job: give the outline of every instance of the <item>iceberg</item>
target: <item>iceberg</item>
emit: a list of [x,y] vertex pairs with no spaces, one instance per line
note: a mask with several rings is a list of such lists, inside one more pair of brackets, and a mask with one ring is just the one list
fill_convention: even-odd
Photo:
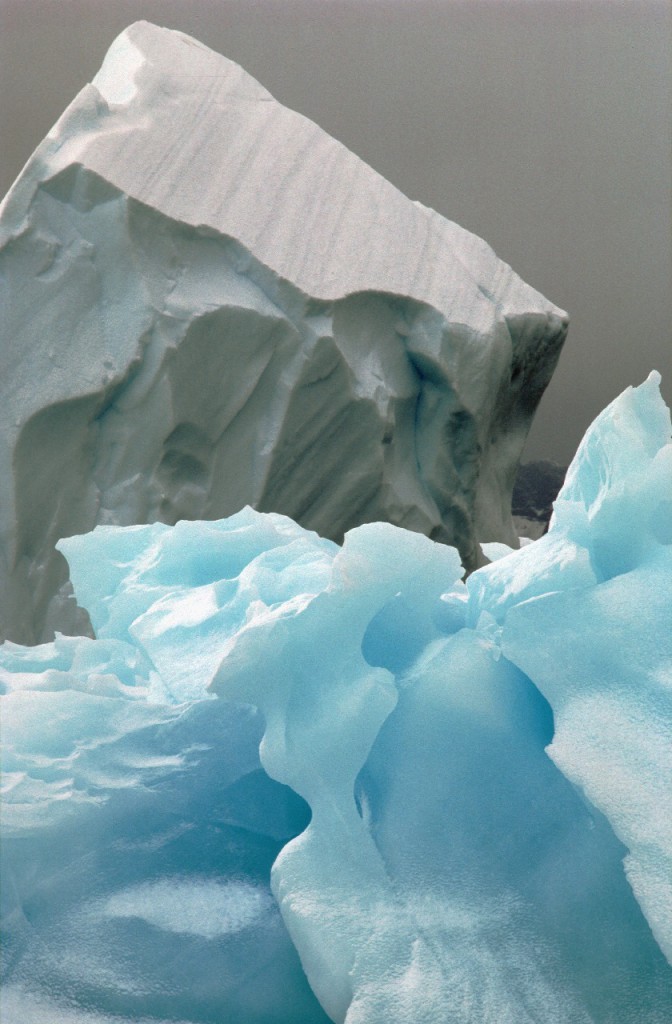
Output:
[[339,543],[349,529],[368,522],[384,520],[458,547],[469,570],[483,563],[479,542],[516,543],[509,506],[516,467],[534,411],[554,369],[568,328],[566,315],[527,285],[479,238],[404,195],[312,122],[283,106],[241,68],[185,35],[140,22],[121,33],[93,81],[80,92],[32,157],[0,209],[0,466],[4,494],[0,517],[0,635],[31,644],[89,628],[68,593],[66,561],[54,550],[57,539],[104,526],[226,518],[246,505],[287,516]]
[[221,521],[100,527],[60,542],[78,599],[88,610],[97,638],[61,636],[35,648],[7,642],[0,650],[4,757],[3,844],[4,1018],[8,1024],[114,1024],[118,1021],[259,1022],[398,1024],[667,1024],[672,1017],[672,762],[671,544],[672,446],[669,417],[655,375],[617,398],[590,428],[568,472],[546,536],[516,551],[497,544],[497,558],[465,580],[458,551],[389,523],[361,524],[336,545],[281,515],[245,509]]

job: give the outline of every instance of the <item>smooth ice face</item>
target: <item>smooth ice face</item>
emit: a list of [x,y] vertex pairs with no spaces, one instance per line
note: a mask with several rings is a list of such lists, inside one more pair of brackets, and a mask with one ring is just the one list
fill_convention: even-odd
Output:
[[547,536],[472,574],[465,587],[456,551],[385,523],[358,527],[338,547],[280,516],[245,510],[222,522],[100,529],[62,542],[77,593],[90,609],[98,640],[65,638],[39,648],[0,647],[8,779],[3,842],[8,960],[3,991],[10,1024],[89,1012],[86,1024],[182,1016],[185,1021],[321,1021],[474,1024],[667,1024],[672,1017],[670,862],[672,839],[666,802],[672,789],[669,625],[672,569],[664,509],[672,484],[670,422],[653,377],[620,397],[591,427],[572,467]]
[[516,466],[534,411],[555,367],[568,325],[564,314],[523,282],[477,237],[406,197],[309,120],[283,107],[241,68],[180,33],[139,22],[118,37],[94,81],[82,90],[31,159],[0,211],[0,474],[4,491],[0,523],[0,634],[24,643],[50,639],[55,629],[81,633],[86,625],[66,593],[66,563],[53,551],[57,539],[104,525],[228,517],[246,505],[283,513],[335,540],[357,524],[383,519],[457,546],[470,569],[481,563],[479,540],[515,543],[509,505]]
[[[554,709],[555,734],[548,752],[561,769],[609,819],[615,831],[631,852],[626,859],[627,876],[662,948],[672,960],[672,655],[671,604],[672,582],[672,450],[669,412],[658,395],[659,375],[654,373],[639,388],[626,391],[598,417],[580,446],[557,500],[548,535],[532,547],[473,575],[468,586],[474,592],[473,616],[480,614],[484,598],[489,611],[503,623],[502,652],[532,679]],[[534,555],[549,577],[544,594],[531,578],[535,561]],[[543,643],[531,643],[532,636],[544,637]],[[517,607],[507,607],[513,593]]]

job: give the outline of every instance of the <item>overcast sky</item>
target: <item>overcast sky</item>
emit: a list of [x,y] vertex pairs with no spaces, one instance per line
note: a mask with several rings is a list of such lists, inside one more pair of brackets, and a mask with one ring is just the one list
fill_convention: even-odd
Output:
[[285,104],[309,116],[404,191],[485,238],[522,277],[571,314],[570,337],[536,419],[524,457],[569,460],[591,419],[626,386],[640,382],[654,366],[663,372],[666,398],[670,402],[672,365],[672,4],[666,0],[250,0],[0,0],[0,194],[5,192],[37,144],[80,88],[94,75],[114,37],[131,22],[143,18],[185,31],[241,64]]

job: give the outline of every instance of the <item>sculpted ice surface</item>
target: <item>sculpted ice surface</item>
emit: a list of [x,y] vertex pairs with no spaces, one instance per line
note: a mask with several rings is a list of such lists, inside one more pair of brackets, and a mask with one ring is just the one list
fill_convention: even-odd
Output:
[[246,509],[224,521],[102,528],[61,542],[80,601],[88,608],[99,639],[58,637],[52,645],[0,647],[6,792],[2,844],[7,962],[3,995],[8,1024],[54,1021],[116,1024],[118,1020],[288,1022],[503,1024],[668,1024],[672,1012],[672,897],[670,893],[672,764],[670,495],[672,488],[670,420],[653,376],[615,401],[591,427],[570,469],[546,537],[479,569],[463,584],[457,551],[388,524],[367,524],[348,533],[341,548],[282,517]]
[[[0,236],[3,300],[0,382],[0,623],[10,637],[33,642],[60,625],[84,628],[62,592],[66,565],[97,638],[63,636],[31,648],[7,641],[0,649],[3,766],[2,833],[3,1022],[19,1024],[118,1024],[121,1020],[207,1024],[391,1024],[668,1024],[672,1017],[672,691],[670,679],[672,441],[656,375],[618,398],[591,427],[567,475],[546,537],[512,551],[510,487],[527,428],[565,339],[566,317],[516,277],[481,240],[404,196],[311,122],[284,108],[241,69],[185,36],[139,22],[118,37],[93,83],[81,92],[32,158],[1,209]],[[494,562],[462,578],[481,558],[479,542]]]
[[566,316],[522,281],[477,237],[406,197],[308,119],[283,107],[241,68],[180,33],[138,22],[118,37],[95,80],[83,89],[35,153],[3,205],[0,221],[0,259],[3,312],[0,323],[0,473],[5,488],[0,518],[0,633],[27,643],[84,627],[59,589],[67,578],[65,562],[53,552],[57,539],[102,525],[220,518],[246,505],[283,513],[335,540],[360,523],[383,519],[456,545],[469,569],[480,563],[479,540],[516,544],[509,511],[513,476],[532,416],[554,368],[566,331]]

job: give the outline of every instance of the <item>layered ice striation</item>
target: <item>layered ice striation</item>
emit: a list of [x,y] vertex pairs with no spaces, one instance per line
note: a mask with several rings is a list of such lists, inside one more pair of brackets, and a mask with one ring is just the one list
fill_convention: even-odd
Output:
[[365,524],[349,532],[340,548],[282,516],[245,509],[224,521],[100,528],[61,542],[80,602],[88,608],[98,639],[62,637],[32,649],[8,643],[0,649],[6,794],[3,802],[4,1006],[6,1024],[96,1024],[174,1020],[196,1024],[345,1021],[353,1024],[667,1024],[672,1017],[672,645],[672,447],[669,418],[655,376],[617,399],[592,425],[566,477],[547,536],[517,551],[490,545],[491,563],[463,581],[458,551],[388,524]]
[[515,542],[509,508],[514,474],[531,418],[553,371],[566,333],[566,316],[519,279],[480,239],[405,196],[313,123],[279,104],[241,68],[178,32],[138,22],[117,38],[94,82],[83,89],[35,153],[5,201],[0,218],[0,479],[0,634],[25,644],[85,628],[60,590],[67,578],[65,561],[53,551],[56,540],[104,524],[133,524],[227,517],[245,506],[282,513],[339,542],[347,530],[365,522],[385,520],[457,546],[467,567],[481,563],[478,541]]

